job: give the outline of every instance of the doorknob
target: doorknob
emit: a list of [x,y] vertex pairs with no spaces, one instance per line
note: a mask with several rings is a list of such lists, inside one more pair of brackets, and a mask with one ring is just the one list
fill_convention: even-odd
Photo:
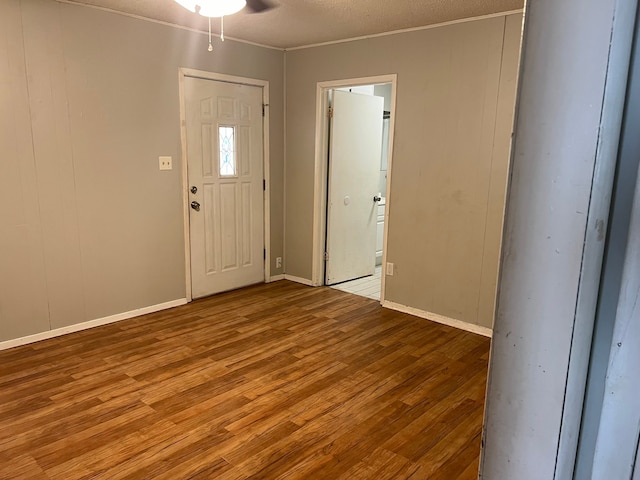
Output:
[[192,201],[191,204],[191,208],[195,210],[196,211],[200,211],[200,203],[196,201]]
[[196,194],[198,190],[196,186],[192,186],[190,190],[192,194]]
[[377,202],[381,201],[381,197],[377,195],[376,194],[373,198],[373,202]]

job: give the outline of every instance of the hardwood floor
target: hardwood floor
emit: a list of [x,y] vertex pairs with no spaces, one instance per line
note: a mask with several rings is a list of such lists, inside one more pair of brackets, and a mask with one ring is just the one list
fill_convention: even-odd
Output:
[[0,352],[0,479],[9,479],[321,479],[475,479],[477,474],[489,339],[382,308],[376,301],[327,288],[312,288],[284,281],[222,294],[173,309]]

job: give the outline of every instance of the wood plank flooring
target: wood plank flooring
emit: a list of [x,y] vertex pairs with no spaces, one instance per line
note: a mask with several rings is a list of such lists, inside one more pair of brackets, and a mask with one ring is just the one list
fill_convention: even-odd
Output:
[[431,479],[436,480],[475,479],[477,475],[489,343],[488,339],[380,307],[376,301],[328,288],[312,288],[284,281],[217,295],[185,306],[0,352],[0,479]]

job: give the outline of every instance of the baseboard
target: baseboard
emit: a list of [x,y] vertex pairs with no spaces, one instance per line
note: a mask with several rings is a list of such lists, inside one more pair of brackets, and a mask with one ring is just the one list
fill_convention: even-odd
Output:
[[299,277],[294,276],[285,274],[284,278],[291,281],[305,285],[310,286],[315,286],[311,280],[306,279]]
[[6,341],[0,342],[0,350],[5,350],[11,348],[36,342],[100,326],[151,313],[187,304],[186,298],[185,298],[133,310],[68,326]]
[[280,274],[280,275],[271,276],[266,283],[270,283],[286,279],[284,274]]
[[452,327],[491,338],[492,336],[492,329],[469,323],[437,314],[385,300],[381,303],[383,307],[409,314]]

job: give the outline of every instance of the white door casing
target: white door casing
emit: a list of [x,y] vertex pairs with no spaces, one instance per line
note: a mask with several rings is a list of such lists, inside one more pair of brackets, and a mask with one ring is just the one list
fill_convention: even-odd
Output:
[[378,194],[382,141],[384,99],[379,97],[335,90],[333,96],[329,156],[326,251],[328,255],[325,284],[330,285],[373,274],[375,270],[376,244],[377,204],[374,198]]
[[[192,298],[197,298],[264,281],[263,178],[263,146],[262,87],[184,76],[184,99],[187,167],[188,177],[188,203],[197,208],[189,208],[190,268]],[[233,138],[228,145],[233,149],[235,158],[235,171],[221,172],[220,127],[233,130]],[[195,194],[190,191],[193,187],[197,189]]]

